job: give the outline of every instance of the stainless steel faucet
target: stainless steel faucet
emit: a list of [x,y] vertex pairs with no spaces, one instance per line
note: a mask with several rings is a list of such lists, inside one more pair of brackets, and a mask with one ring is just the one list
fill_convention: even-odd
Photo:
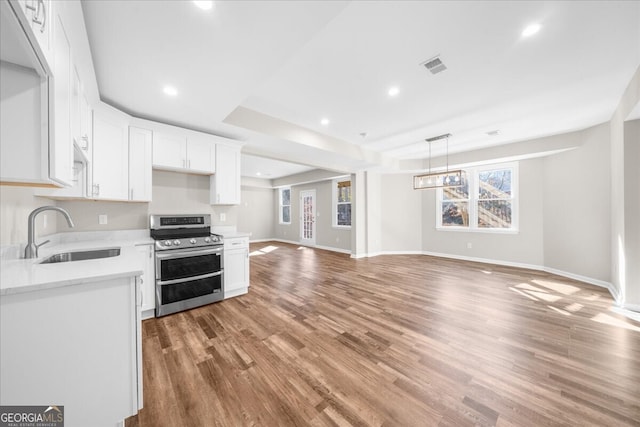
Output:
[[57,211],[64,215],[70,228],[74,228],[74,224],[68,212],[60,207],[52,206],[43,206],[38,208],[37,208],[30,213],[28,219],[28,242],[25,249],[25,259],[34,258],[38,258],[38,248],[43,245],[49,242],[51,240],[47,240],[40,244],[35,244],[35,217],[41,212],[49,210]]

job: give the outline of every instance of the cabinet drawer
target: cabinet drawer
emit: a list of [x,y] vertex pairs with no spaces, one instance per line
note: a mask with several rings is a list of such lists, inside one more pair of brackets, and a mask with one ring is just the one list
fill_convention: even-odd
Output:
[[235,238],[225,238],[224,241],[224,248],[227,249],[233,249],[248,248],[249,244],[249,237],[237,237]]

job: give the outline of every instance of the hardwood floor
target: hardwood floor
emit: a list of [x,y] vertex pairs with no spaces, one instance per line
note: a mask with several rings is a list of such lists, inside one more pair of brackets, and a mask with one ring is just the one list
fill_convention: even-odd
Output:
[[640,426],[640,325],[610,310],[613,301],[606,290],[542,272],[422,256],[385,256],[355,260],[346,255],[275,242],[251,244],[251,289],[247,295],[143,323],[144,408],[127,422],[127,427],[176,426],[456,426],[487,425],[510,426]]

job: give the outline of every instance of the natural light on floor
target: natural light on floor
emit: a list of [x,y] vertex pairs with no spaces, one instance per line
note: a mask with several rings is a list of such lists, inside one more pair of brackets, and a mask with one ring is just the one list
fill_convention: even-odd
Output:
[[278,249],[278,247],[270,245],[250,253],[250,256],[254,256],[263,255],[271,252],[277,249]]
[[[508,288],[514,292],[531,300],[544,303],[556,303],[557,306],[546,304],[546,307],[564,316],[570,316],[577,313],[584,308],[584,305],[576,302],[566,304],[562,307],[562,299],[577,293],[582,290],[579,287],[571,285],[543,280],[535,279],[528,283],[523,282]],[[601,312],[590,318],[592,321],[638,332],[640,332],[640,327],[603,312]],[[592,301],[598,300],[600,296],[594,293],[590,295],[578,295],[577,297],[583,300]],[[625,315],[627,313],[621,313],[617,307],[613,306],[607,309],[613,313]],[[632,318],[640,322],[640,316]]]

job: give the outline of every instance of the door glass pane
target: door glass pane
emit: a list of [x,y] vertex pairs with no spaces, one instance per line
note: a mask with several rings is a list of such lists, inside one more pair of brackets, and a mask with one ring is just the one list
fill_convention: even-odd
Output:
[[313,212],[313,197],[309,195],[303,196],[303,239],[313,239],[313,221],[314,217]]

